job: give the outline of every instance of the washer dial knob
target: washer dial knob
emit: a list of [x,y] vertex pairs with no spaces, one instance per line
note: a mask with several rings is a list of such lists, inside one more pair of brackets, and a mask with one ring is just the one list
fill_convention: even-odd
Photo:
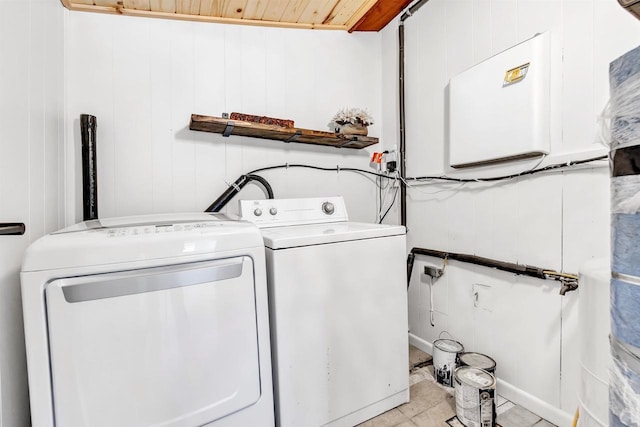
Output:
[[335,208],[333,203],[329,202],[324,202],[322,205],[322,210],[325,214],[330,215],[331,215],[335,212]]
[[278,211],[277,210],[275,207],[271,207],[273,208],[270,208],[269,213],[272,215],[276,215]]
[[261,216],[262,214],[262,210],[260,208],[256,208],[254,211],[254,215],[257,216]]

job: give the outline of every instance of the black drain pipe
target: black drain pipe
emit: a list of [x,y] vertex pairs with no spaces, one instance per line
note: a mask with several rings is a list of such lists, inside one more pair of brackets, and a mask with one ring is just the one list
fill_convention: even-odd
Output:
[[96,142],[97,120],[95,116],[86,114],[81,114],[80,118],[81,130],[82,171],[83,199],[83,221],[98,219],[98,199],[97,176],[97,151]]
[[400,116],[399,119],[400,133],[399,156],[400,157],[399,172],[401,178],[400,185],[401,222],[401,225],[406,226],[407,222],[406,205],[406,186],[405,182],[406,174],[406,143],[405,126],[406,122],[405,105],[405,93],[404,80],[405,76],[404,63],[404,23],[405,15],[403,15],[400,22],[399,31],[399,93],[399,112]]
[[241,175],[232,185],[230,185],[204,212],[218,212],[247,184],[251,181],[259,182],[263,186],[267,193],[269,199],[273,199],[274,196],[272,188],[265,178],[252,174]]
[[400,187],[401,221],[401,225],[407,226],[406,199],[406,186],[405,182],[406,174],[406,134],[405,89],[405,52],[404,21],[406,20],[421,8],[429,0],[419,0],[410,7],[400,18],[399,31],[399,120],[400,132],[399,155],[400,159],[399,172],[401,178]]
[[473,255],[441,251],[417,247],[413,247],[410,252],[407,259],[407,265],[408,281],[410,279],[416,255],[421,255],[434,257],[442,259],[459,261],[496,269],[508,272],[527,276],[545,280],[553,280],[560,281],[562,284],[560,295],[565,295],[566,292],[575,290],[578,286],[578,276],[574,274],[561,273],[550,269],[496,260]]

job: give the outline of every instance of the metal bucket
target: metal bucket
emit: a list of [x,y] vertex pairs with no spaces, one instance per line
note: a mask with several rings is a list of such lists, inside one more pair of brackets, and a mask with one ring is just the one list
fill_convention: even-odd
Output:
[[459,362],[458,364],[460,367],[465,366],[469,366],[481,369],[487,371],[495,376],[496,364],[495,360],[488,356],[480,353],[472,352],[466,352],[459,355]]
[[463,352],[464,348],[462,344],[456,341],[449,339],[439,339],[433,342],[433,360],[434,370],[437,382],[448,387],[453,387],[454,383],[453,378],[454,372],[458,362],[458,357],[459,353]]
[[496,381],[494,376],[490,373],[481,369],[469,366],[465,366],[457,368],[454,375],[455,389],[456,415],[459,421],[467,427],[496,427],[495,399],[495,393]]

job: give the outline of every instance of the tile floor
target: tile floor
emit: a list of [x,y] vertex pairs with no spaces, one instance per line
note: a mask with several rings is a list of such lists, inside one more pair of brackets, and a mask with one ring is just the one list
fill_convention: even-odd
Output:
[[[443,387],[434,380],[431,356],[412,346],[411,345],[409,366],[410,370],[410,402],[397,407],[359,425],[359,427],[464,427],[455,416],[455,401],[452,388]],[[496,400],[497,424],[502,427],[555,427],[555,426],[524,408],[498,396]]]

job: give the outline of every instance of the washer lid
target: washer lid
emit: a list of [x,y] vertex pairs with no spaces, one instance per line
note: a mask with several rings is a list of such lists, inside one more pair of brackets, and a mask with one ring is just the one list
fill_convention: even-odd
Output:
[[406,234],[406,230],[404,226],[350,222],[338,222],[332,223],[281,227],[262,229],[265,246],[272,249],[282,249],[305,246],[327,244],[348,241],[376,238]]
[[163,214],[101,219],[84,222],[45,236],[33,243],[26,251],[22,268],[22,272],[65,268],[82,267],[186,256],[264,246],[258,229],[253,224],[243,221],[233,221],[222,215],[202,213],[190,214]]

